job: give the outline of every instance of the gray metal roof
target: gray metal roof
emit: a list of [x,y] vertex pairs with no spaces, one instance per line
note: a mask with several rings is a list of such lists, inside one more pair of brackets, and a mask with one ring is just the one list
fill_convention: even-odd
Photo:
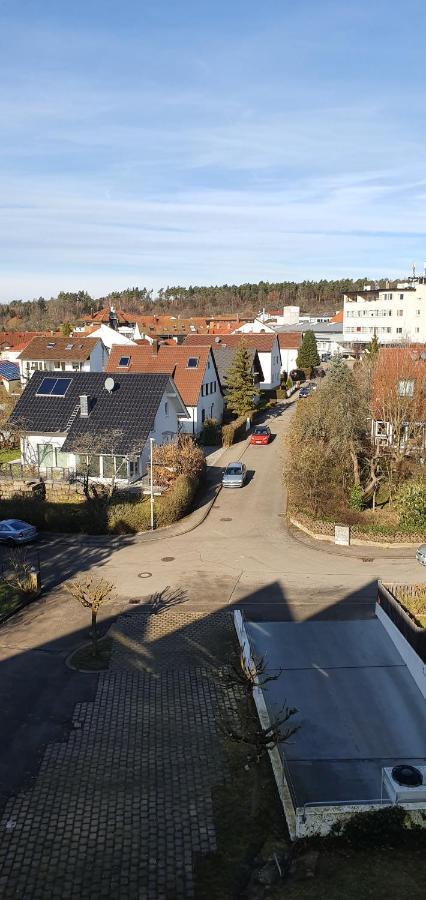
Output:
[[380,621],[373,619],[361,621],[249,622],[247,628],[251,645],[256,655],[266,657],[270,671],[281,667],[285,670],[279,679],[266,685],[265,701],[271,712],[279,711],[285,701],[300,710],[296,718],[301,728],[282,749],[295,803],[299,806],[310,802],[371,801],[380,797],[382,768],[400,763],[426,764],[426,714],[424,698]]
[[[171,382],[168,374],[128,374],[109,376],[114,382],[114,388],[110,393],[105,387],[106,373],[35,372],[17,403],[9,420],[27,432],[43,434],[67,433],[67,437],[63,446],[64,452],[78,450],[79,437],[92,434],[97,453],[111,453],[111,445],[107,438],[107,431],[115,432],[114,452],[127,454],[142,450],[153,427],[156,414],[165,390]],[[37,392],[45,378],[69,379],[70,384],[64,396],[39,396]],[[81,395],[88,395],[89,417],[81,417],[79,409]],[[105,435],[105,447],[100,446],[99,440]]]
[[279,333],[294,332],[305,333],[308,331],[313,331],[314,333],[329,334],[343,334],[343,323],[298,323],[294,325],[280,325],[274,327],[274,332]]
[[[229,370],[234,360],[235,355],[238,349],[237,347],[230,347],[219,344],[212,344],[212,351],[221,386],[226,386],[227,376]],[[263,380],[263,373],[256,349],[246,348],[252,366],[259,375]]]

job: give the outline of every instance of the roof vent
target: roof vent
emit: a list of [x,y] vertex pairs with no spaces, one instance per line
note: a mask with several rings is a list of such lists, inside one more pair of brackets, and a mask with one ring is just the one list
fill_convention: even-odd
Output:
[[105,380],[104,386],[106,390],[110,393],[114,390],[115,385],[115,381],[112,377],[108,376]]
[[396,765],[392,770],[392,777],[399,785],[416,787],[423,784],[422,774],[419,769],[412,765],[407,764]]

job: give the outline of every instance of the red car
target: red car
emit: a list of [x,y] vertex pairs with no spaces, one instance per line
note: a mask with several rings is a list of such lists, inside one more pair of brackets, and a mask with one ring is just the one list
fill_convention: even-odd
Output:
[[263,445],[268,444],[271,440],[271,432],[268,426],[260,426],[255,428],[251,436],[250,443],[253,444],[259,444]]

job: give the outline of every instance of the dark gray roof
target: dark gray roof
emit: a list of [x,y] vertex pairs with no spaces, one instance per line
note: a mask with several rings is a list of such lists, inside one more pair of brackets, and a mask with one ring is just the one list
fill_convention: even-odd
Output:
[[[111,453],[111,444],[107,437],[107,431],[114,432],[114,452],[127,454],[142,450],[153,427],[156,414],[163,395],[170,381],[168,374],[126,374],[110,376],[114,381],[114,388],[110,393],[105,387],[106,373],[35,372],[17,403],[9,420],[27,432],[43,434],[68,433],[63,447],[64,451],[78,452],[78,442],[81,435],[93,435],[94,445],[97,436],[96,453]],[[71,380],[64,397],[46,396],[37,396],[37,391],[45,377]],[[87,395],[89,403],[89,417],[81,417],[79,409],[79,395]],[[100,445],[104,436],[105,446]]]
[[[233,362],[238,347],[231,347],[213,344],[212,351],[217,371],[221,385],[226,387],[227,374]],[[250,348],[246,348],[252,367],[263,379],[263,373],[256,349]]]

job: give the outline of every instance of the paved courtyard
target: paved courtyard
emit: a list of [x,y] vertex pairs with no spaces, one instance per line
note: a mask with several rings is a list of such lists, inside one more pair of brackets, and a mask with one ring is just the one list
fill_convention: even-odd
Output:
[[122,898],[164,900],[193,897],[193,869],[196,855],[215,851],[216,842],[212,805],[212,789],[226,778],[226,767],[217,730],[216,719],[221,702],[220,689],[208,669],[215,662],[217,649],[232,638],[230,618],[220,613],[206,619],[199,614],[170,609],[153,616],[135,609],[119,617],[113,629],[114,641],[110,670],[100,676],[94,702],[77,704],[68,740],[48,745],[34,786],[8,802],[1,821],[0,866],[0,897],[27,900]]

